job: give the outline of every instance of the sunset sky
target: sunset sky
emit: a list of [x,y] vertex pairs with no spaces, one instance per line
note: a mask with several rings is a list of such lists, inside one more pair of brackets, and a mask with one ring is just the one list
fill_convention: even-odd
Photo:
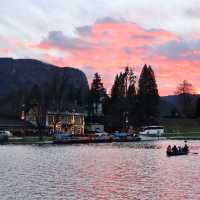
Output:
[[171,1],[157,0],[117,0],[113,1],[103,0],[7,0],[1,2],[0,11],[0,57],[27,58],[32,58],[37,59],[60,66],[70,66],[78,68],[85,72],[89,80],[91,80],[95,72],[99,72],[109,93],[115,74],[123,69],[125,65],[133,66],[138,76],[142,67],[145,63],[152,66],[155,72],[159,89],[161,95],[173,94],[177,85],[185,79],[192,83],[200,94],[200,5],[199,0],[175,0]]

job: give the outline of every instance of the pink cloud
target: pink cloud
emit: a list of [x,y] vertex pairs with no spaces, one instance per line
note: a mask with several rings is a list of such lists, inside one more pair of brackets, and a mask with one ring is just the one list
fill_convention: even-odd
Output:
[[[151,65],[155,72],[161,95],[172,94],[175,90],[178,83],[185,79],[190,80],[198,87],[200,83],[197,78],[197,77],[200,72],[200,59],[198,60],[200,49],[196,48],[195,42],[191,48],[175,34],[165,30],[155,29],[147,30],[134,23],[120,21],[104,20],[105,21],[97,22],[90,26],[83,27],[79,29],[79,36],[71,38],[60,32],[54,32],[54,35],[49,35],[38,44],[35,44],[29,47],[35,49],[40,49],[46,53],[42,60],[61,66],[72,66],[82,68],[91,79],[91,73],[99,72],[102,76],[105,84],[108,89],[110,89],[116,73],[120,71],[125,65],[134,65],[138,77],[142,67],[146,63]],[[56,49],[62,51],[65,55],[61,58],[48,55],[48,52],[52,49]]]
[[9,55],[11,53],[11,49],[7,48],[2,48],[1,50],[0,48],[0,53],[4,55]]

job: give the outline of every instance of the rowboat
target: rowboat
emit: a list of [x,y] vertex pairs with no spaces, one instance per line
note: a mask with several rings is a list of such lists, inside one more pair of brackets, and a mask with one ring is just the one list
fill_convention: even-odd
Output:
[[167,153],[167,156],[175,156],[186,155],[190,152],[188,151],[181,150],[183,151],[179,151],[173,152],[174,151],[169,152],[165,152]]

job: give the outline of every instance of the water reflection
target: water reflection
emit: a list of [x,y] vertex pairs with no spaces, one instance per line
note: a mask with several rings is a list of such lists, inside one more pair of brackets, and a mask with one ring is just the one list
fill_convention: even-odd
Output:
[[[154,142],[126,143],[100,144],[82,145],[60,146],[48,146],[44,147],[32,146],[0,146],[0,191],[1,199],[5,200],[10,199],[75,199],[104,199],[106,200],[127,199],[200,199],[200,187],[198,183],[200,181],[199,156],[191,154],[187,156],[173,157],[168,158],[165,154],[165,150],[168,144],[172,144],[183,145],[184,141],[158,141]],[[197,140],[188,143],[196,152],[200,152],[200,144]]]

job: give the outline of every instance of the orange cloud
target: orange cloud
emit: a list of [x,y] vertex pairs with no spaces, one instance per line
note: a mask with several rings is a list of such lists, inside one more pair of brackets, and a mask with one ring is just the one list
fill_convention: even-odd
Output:
[[12,51],[8,48],[2,48],[1,50],[0,48],[0,53],[4,54],[5,55],[9,55],[11,52]]

